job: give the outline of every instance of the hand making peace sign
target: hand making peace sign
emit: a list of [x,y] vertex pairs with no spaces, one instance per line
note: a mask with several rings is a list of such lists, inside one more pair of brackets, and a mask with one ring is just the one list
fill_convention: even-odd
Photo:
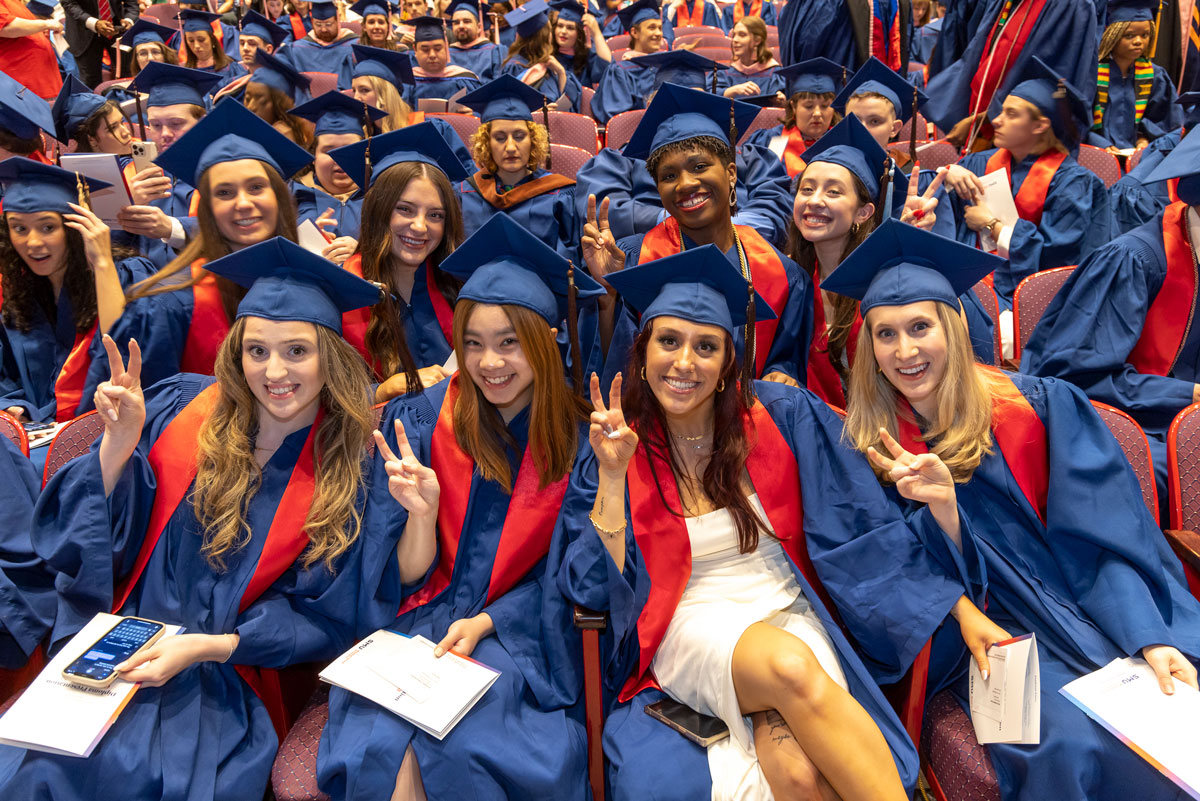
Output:
[[622,374],[618,373],[610,386],[609,403],[606,407],[601,393],[598,376],[593,372],[590,382],[591,401],[594,409],[590,416],[589,441],[600,465],[601,471],[612,474],[623,474],[633,456],[639,441],[637,434],[626,424],[621,405]]
[[430,518],[437,515],[440,496],[440,486],[436,474],[432,469],[421,464],[415,455],[406,435],[403,424],[398,418],[394,423],[399,456],[389,447],[381,431],[373,431],[376,445],[385,460],[385,470],[388,476],[388,489],[393,498],[413,516]]
[[872,447],[868,449],[868,456],[878,467],[887,472],[895,483],[898,492],[907,499],[931,505],[955,503],[956,493],[953,477],[943,461],[934,453],[913,454],[901,446],[885,429],[881,427],[880,434],[884,446],[893,454],[891,459],[885,457]]
[[604,279],[607,274],[623,269],[626,255],[618,246],[610,228],[608,214],[610,199],[606,197],[600,204],[597,211],[596,195],[589,195],[586,220],[581,241],[585,262],[592,277],[608,287]]
[[936,176],[924,192],[918,195],[917,191],[919,170],[919,161],[914,163],[912,171],[909,177],[906,200],[901,216],[901,221],[925,230],[932,230],[936,220],[935,210],[938,204],[938,200],[935,196],[945,180],[947,174],[946,170],[939,170]]
[[94,394],[94,404],[105,423],[105,438],[114,438],[124,443],[137,442],[140,438],[146,415],[145,403],[140,382],[141,360],[140,348],[136,340],[129,340],[129,361],[126,365],[114,340],[105,334],[103,340],[110,368],[110,379],[99,384]]

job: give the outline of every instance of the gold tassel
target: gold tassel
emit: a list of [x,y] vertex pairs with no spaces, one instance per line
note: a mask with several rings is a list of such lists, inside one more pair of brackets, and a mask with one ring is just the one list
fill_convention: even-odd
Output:
[[552,163],[552,150],[549,137],[550,135],[549,112],[547,100],[543,96],[543,101],[542,112],[544,124],[547,132],[548,150],[546,160],[546,169],[550,171]]
[[917,159],[916,148],[918,112],[917,113],[918,101],[918,90],[914,85],[913,89],[912,116],[910,123],[910,136],[909,147],[910,159],[915,163]]
[[78,205],[91,210],[90,199],[90,192],[86,182],[80,172],[75,172],[77,187],[77,191]]
[[571,362],[571,370],[575,393],[580,397],[584,397],[584,386],[581,350],[579,335],[577,296],[577,287],[575,282],[573,261],[568,260],[567,324]]

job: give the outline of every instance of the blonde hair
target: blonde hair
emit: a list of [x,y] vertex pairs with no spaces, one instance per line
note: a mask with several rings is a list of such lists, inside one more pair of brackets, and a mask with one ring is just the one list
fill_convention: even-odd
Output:
[[[373,419],[368,399],[369,373],[360,355],[338,335],[324,326],[316,325],[317,351],[324,383],[318,399],[326,413],[315,435],[316,485],[304,528],[309,541],[301,563],[306,569],[320,560],[332,572],[334,561],[347,550],[361,532],[361,514],[357,502],[363,479],[363,459]],[[199,430],[198,467],[191,499],[196,517],[203,528],[202,552],[213,567],[223,571],[227,557],[247,544],[251,535],[246,518],[249,504],[261,485],[262,471],[254,460],[253,437],[258,427],[258,405],[248,385],[242,368],[242,347],[246,319],[238,318],[222,344],[214,366],[220,393],[217,405]]]
[[[485,172],[495,174],[499,170],[490,148],[491,121],[481,124],[470,140],[472,155],[476,163],[483,166]],[[525,121],[532,143],[527,167],[535,171],[544,164],[549,152],[549,137],[545,126],[531,121]]]
[[[937,317],[945,335],[947,347],[946,371],[936,389],[937,415],[922,438],[947,466],[958,484],[968,481],[984,456],[992,450],[991,426],[992,410],[986,368],[976,364],[966,325],[958,311],[944,303],[935,302]],[[873,347],[872,328],[869,311],[860,332],[854,363],[851,367],[844,437],[857,449],[865,454],[869,446],[886,455],[879,433],[881,427],[899,439],[898,416],[909,414],[900,410],[901,396],[879,369]],[[890,476],[872,465],[881,481],[890,484]]]
[[739,22],[745,27],[752,38],[752,44],[755,54],[755,60],[760,63],[767,63],[775,58],[767,43],[768,33],[766,24],[760,17],[752,15],[746,15]]
[[377,107],[386,112],[388,116],[379,121],[380,133],[386,133],[407,127],[412,108],[404,101],[396,87],[390,82],[377,76],[367,75],[362,77],[367,79],[373,88],[376,96]]
[[[1034,152],[1041,153],[1053,150],[1066,154],[1070,151],[1058,138],[1054,132],[1052,124],[1048,124],[1046,129],[1039,136],[1034,147]],[[1048,117],[1035,105],[1026,99],[1010,95],[1014,100],[1018,101],[1025,110],[1029,112],[1032,120],[1036,123],[1044,120],[1050,122]]]

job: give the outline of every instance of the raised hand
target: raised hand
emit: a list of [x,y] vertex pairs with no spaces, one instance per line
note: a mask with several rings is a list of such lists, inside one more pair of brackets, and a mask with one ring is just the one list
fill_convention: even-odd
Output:
[[113,265],[111,244],[109,227],[89,209],[70,202],[70,207],[74,213],[63,215],[64,225],[80,233],[85,247],[85,255],[92,269]]
[[144,398],[140,382],[141,358],[140,348],[136,340],[129,340],[129,361],[126,365],[114,340],[106,334],[102,337],[110,368],[110,378],[98,385],[94,395],[94,403],[105,424],[105,439],[112,438],[125,443],[137,441],[140,437],[146,414]]
[[624,268],[625,254],[617,245],[611,230],[608,216],[610,200],[607,196],[597,207],[595,195],[588,195],[587,216],[581,241],[585,262],[591,275],[607,287],[604,276]]
[[358,242],[355,238],[347,236],[334,238],[322,252],[322,256],[340,266],[353,255],[358,246]]
[[381,431],[375,430],[374,436],[377,448],[385,460],[385,470],[388,476],[388,489],[393,498],[413,516],[429,519],[436,518],[440,497],[440,485],[434,470],[419,463],[407,438],[403,424],[399,419],[395,421],[395,430],[399,456],[390,449]]
[[939,201],[935,196],[942,185],[947,174],[945,170],[939,170],[937,175],[923,193],[918,195],[917,190],[919,170],[919,161],[914,164],[909,180],[906,200],[900,217],[901,221],[926,230],[931,230],[936,222],[936,216],[935,211]]
[[890,451],[892,459],[885,457],[872,447],[868,449],[868,456],[878,467],[888,473],[903,497],[920,503],[933,504],[954,502],[956,497],[953,477],[943,461],[934,453],[913,454],[901,446],[885,429],[881,428],[880,435],[884,446]]
[[147,205],[153,200],[166,198],[170,196],[171,188],[171,180],[167,178],[161,168],[153,165],[138,172],[132,179],[129,186],[134,205]]
[[623,475],[636,450],[639,440],[637,434],[626,424],[621,405],[622,374],[618,372],[610,388],[607,408],[600,390],[599,377],[593,372],[590,382],[591,401],[594,409],[590,416],[589,441],[603,472]]

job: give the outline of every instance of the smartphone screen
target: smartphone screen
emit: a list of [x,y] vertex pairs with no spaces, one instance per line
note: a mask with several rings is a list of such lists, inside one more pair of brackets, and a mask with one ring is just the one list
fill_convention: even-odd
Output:
[[131,656],[151,639],[163,628],[163,624],[152,621],[126,618],[115,625],[86,652],[67,667],[64,673],[94,680],[106,680],[115,672],[116,666]]
[[728,729],[724,721],[718,718],[706,715],[668,698],[646,707],[647,713],[673,727],[697,741],[703,742],[727,733]]

